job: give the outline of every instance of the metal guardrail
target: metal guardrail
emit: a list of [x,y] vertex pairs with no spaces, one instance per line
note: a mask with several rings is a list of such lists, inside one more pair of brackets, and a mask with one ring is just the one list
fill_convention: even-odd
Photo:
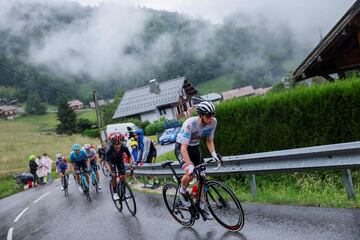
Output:
[[[344,170],[344,182],[349,198],[354,198],[355,194],[351,178],[351,174],[349,169],[355,169],[360,168],[360,141],[355,142],[319,146],[286,150],[242,155],[223,157],[225,167],[214,170],[216,164],[207,166],[207,175],[221,175],[244,174],[257,174],[270,173],[291,172],[315,170],[336,169]],[[146,176],[164,176],[162,177],[172,176],[171,170],[162,168],[160,163],[154,164],[145,164],[141,167],[135,170],[135,175]],[[176,172],[182,174],[183,172],[178,163],[174,161],[173,165]],[[255,186],[255,177],[251,176],[252,185]],[[256,194],[256,189],[252,189],[253,193]]]

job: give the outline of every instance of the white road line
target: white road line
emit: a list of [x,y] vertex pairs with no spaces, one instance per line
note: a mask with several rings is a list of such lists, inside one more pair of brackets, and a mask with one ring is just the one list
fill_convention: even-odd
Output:
[[48,192],[44,194],[33,202],[34,203],[36,203],[37,202],[50,193],[51,192]]
[[61,188],[61,186],[55,188],[57,189],[57,190]]
[[7,236],[7,240],[12,240],[13,231],[13,227],[11,227],[8,232]]
[[30,208],[28,207],[26,208],[15,218],[14,223],[18,221],[23,214]]

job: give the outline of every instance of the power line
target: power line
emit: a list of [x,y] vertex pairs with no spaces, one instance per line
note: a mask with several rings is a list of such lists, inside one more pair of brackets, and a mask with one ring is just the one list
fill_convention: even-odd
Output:
[[27,80],[27,78],[23,75],[19,73],[13,69],[1,63],[0,64],[0,68],[12,74],[25,80]]

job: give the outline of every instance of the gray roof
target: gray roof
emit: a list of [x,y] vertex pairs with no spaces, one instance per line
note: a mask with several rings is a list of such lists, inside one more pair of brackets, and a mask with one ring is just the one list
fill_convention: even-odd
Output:
[[207,94],[206,95],[202,95],[201,98],[208,101],[215,101],[220,100],[222,99],[222,95],[218,93],[213,93],[215,92]]
[[0,110],[3,111],[8,111],[17,110],[17,107],[15,106],[0,106]]
[[150,90],[150,86],[146,86],[139,88],[126,91],[122,98],[120,103],[115,112],[113,117],[114,119],[124,117],[135,115],[146,112],[153,111],[158,107],[178,102],[180,97],[183,86],[186,78],[182,77],[163,82],[159,82],[159,87],[161,91],[159,94],[151,93]]

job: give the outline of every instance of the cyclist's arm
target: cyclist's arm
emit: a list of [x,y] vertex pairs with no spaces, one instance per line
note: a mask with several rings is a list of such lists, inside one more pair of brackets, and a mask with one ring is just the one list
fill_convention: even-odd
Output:
[[188,144],[182,143],[181,146],[180,151],[183,158],[186,164],[187,165],[191,164],[191,162],[188,151],[187,148],[188,150]]
[[215,148],[213,139],[207,139],[206,143],[209,151],[212,155],[213,152],[215,152]]

